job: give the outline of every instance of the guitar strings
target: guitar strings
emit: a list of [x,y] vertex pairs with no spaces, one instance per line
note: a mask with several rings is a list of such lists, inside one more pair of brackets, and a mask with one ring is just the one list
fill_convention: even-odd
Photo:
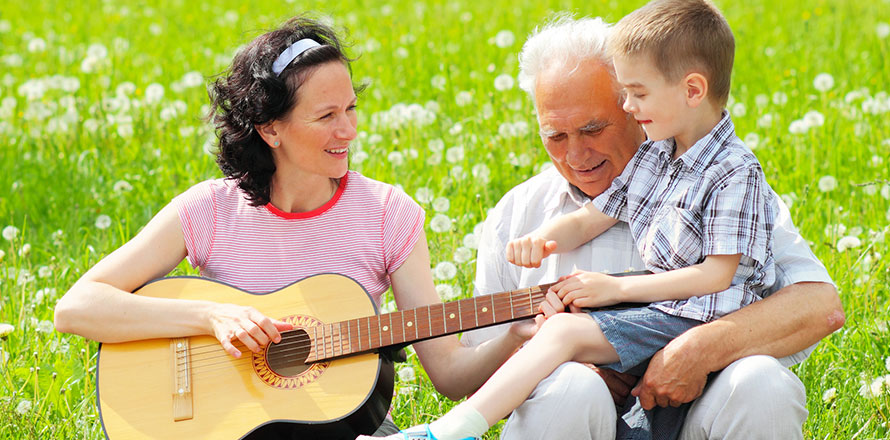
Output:
[[[284,332],[282,332],[282,341],[276,346],[281,347],[275,352],[282,353],[297,350],[303,350],[304,354],[306,347],[311,348],[312,344],[311,339],[307,332],[298,329]],[[338,356],[352,350],[343,348],[344,345],[348,347],[352,346],[352,338],[345,334],[341,330],[337,330],[335,334],[325,335],[321,344],[325,345],[323,352],[328,353],[327,347],[330,340],[331,356]],[[220,347],[218,343],[210,344],[192,347],[190,353],[194,358],[198,358],[200,354],[211,353],[215,356],[219,355]],[[495,306],[505,303],[515,304],[515,302],[509,298],[493,298],[493,302]],[[415,337],[420,338],[422,328],[418,325],[415,329]],[[538,294],[533,292],[530,297],[533,300],[539,298]],[[432,327],[435,323],[430,321],[431,326],[427,327],[428,333],[431,333]],[[404,336],[410,333],[406,331],[397,336]],[[300,339],[297,341],[287,341],[292,338]],[[372,343],[369,342],[369,349],[378,347],[371,347]],[[330,327],[333,332],[334,323]],[[530,296],[525,294],[523,299]],[[197,350],[207,348],[210,350]],[[534,303],[529,305],[534,308]],[[519,307],[524,307],[521,303]]]
[[[177,374],[182,374],[190,364],[193,375],[228,369],[234,361],[251,368],[253,353],[239,341],[232,341],[243,354],[241,358],[232,358],[218,343],[194,346],[189,349],[189,359],[177,357]],[[307,332],[297,329],[282,332],[282,340],[274,354],[276,360],[293,361],[305,360],[312,351],[313,339]],[[333,329],[335,324],[323,324],[330,330],[330,334],[324,334],[320,341],[316,341],[321,345],[321,359],[357,353],[352,348],[352,340],[341,331]],[[492,307],[499,307],[508,303],[514,306],[513,311],[527,307],[533,308],[540,303],[546,292],[541,285],[537,287],[522,291],[506,292],[511,295],[500,295],[491,297]],[[392,341],[411,339],[406,337],[411,333],[403,328],[401,333],[394,328],[393,334],[388,338]],[[414,333],[415,337],[420,337],[423,329],[416,325]],[[431,332],[433,321],[427,329]],[[290,341],[286,339],[300,339],[297,341]],[[245,364],[237,361],[250,361]],[[517,302],[517,297],[522,302]]]
[[[295,360],[305,360],[312,347],[311,339],[308,334],[302,333],[303,337],[299,337],[301,333],[291,331],[299,341],[288,343],[283,339],[284,347],[271,354],[277,360],[288,361]],[[205,347],[212,347],[211,351],[196,351],[191,354],[213,354],[209,357],[193,356],[191,363],[195,366],[195,370],[200,370],[204,367],[229,363],[230,356],[218,345],[206,345]],[[322,342],[324,356],[328,353],[327,347],[330,341],[330,349],[331,357],[346,354],[359,353],[350,349],[350,340],[343,338],[343,334],[338,332],[338,334],[332,334],[329,339],[325,336]],[[405,331],[395,335],[397,340],[405,337],[410,332]],[[495,298],[493,302],[509,302],[510,298]],[[422,334],[422,329],[419,325],[415,330],[415,338]],[[220,359],[224,362],[201,363],[208,360]],[[186,364],[189,360],[177,359],[178,364]],[[241,350],[252,357],[252,351]],[[536,300],[538,295],[532,293],[531,298]],[[346,345],[347,349],[342,348]],[[337,345],[339,345],[339,353]]]
[[[194,357],[190,360],[193,367],[194,373],[209,371],[206,367],[210,367],[219,365],[228,366],[233,361],[244,359],[250,360],[253,356],[251,351],[245,348],[241,351],[249,355],[238,359],[231,358],[217,343],[198,347],[213,347],[212,351],[199,351],[198,354],[212,354],[211,356],[202,358],[198,356]],[[310,351],[313,344],[307,334],[301,342],[289,343],[285,346],[296,345],[292,347],[288,347],[275,351],[276,359],[295,360],[305,359]],[[354,352],[342,348],[344,343],[343,334],[339,333],[324,337],[321,343],[323,347],[323,356],[328,353],[327,345],[331,344],[330,357],[340,356],[344,353],[349,354]],[[533,300],[529,303],[533,308],[536,300],[542,297],[543,292],[524,292],[522,296]],[[394,339],[410,339],[404,337],[410,333],[406,331],[392,335]],[[495,304],[499,303],[510,302],[511,298],[493,298]],[[178,358],[177,362],[184,369],[189,360]],[[207,363],[201,361],[208,361],[220,358],[224,361]],[[419,333],[421,329],[415,328],[415,338]],[[341,347],[338,354],[337,347],[338,342]],[[346,339],[348,345],[350,340]],[[244,345],[239,341],[239,345]]]

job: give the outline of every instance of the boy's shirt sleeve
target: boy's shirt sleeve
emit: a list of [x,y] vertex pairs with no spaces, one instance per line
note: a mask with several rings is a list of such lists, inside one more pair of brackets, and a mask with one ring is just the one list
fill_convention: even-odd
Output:
[[770,236],[775,218],[775,201],[771,190],[766,183],[759,164],[754,163],[735,170],[716,186],[702,212],[703,255],[723,255],[742,254],[756,261],[762,265],[768,263]]

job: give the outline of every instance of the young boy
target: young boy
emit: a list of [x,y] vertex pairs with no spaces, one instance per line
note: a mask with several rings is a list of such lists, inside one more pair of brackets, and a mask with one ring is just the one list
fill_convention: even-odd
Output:
[[[645,367],[652,355],[689,328],[725,315],[759,299],[775,278],[771,248],[771,232],[777,205],[755,157],[739,140],[724,106],[728,97],[734,47],[732,32],[717,8],[705,0],[655,0],[618,22],[609,41],[618,82],[626,90],[625,110],[638,120],[649,137],[609,189],[576,212],[551,221],[529,235],[508,243],[506,250],[508,262],[534,268],[551,253],[571,250],[597,236],[620,220],[628,222],[642,258],[653,275],[615,277],[594,273],[563,278],[550,289],[575,313],[550,313],[532,339],[502,366],[475,394],[433,424],[412,428],[388,438],[453,440],[479,436],[521,404],[541,380],[565,361],[587,362],[625,372]],[[581,312],[580,307],[599,307],[624,302],[652,303],[646,308]]]

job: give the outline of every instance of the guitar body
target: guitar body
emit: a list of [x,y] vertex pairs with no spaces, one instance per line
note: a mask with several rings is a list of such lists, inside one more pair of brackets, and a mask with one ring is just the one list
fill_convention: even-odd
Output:
[[[101,420],[107,437],[113,440],[124,439],[210,438],[217,439],[260,438],[355,438],[356,434],[372,434],[382,421],[390,405],[393,387],[393,366],[389,360],[374,353],[346,357],[302,366],[303,371],[269,369],[268,356],[256,355],[236,344],[243,353],[239,360],[228,355],[213,337],[198,336],[178,339],[163,339],[100,344],[97,369],[97,397]],[[375,303],[358,283],[343,275],[325,274],[307,278],[272,293],[254,294],[211,280],[193,277],[167,278],[144,285],[135,294],[153,297],[203,300],[252,306],[267,316],[290,321],[298,328],[377,314]]]

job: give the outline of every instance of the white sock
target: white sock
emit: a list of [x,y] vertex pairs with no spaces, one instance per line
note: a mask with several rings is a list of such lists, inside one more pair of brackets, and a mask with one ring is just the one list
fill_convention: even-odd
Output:
[[439,440],[461,440],[467,437],[481,437],[490,427],[484,417],[474,408],[467,403],[463,402],[455,407],[439,419],[430,424],[430,430],[435,437]]

